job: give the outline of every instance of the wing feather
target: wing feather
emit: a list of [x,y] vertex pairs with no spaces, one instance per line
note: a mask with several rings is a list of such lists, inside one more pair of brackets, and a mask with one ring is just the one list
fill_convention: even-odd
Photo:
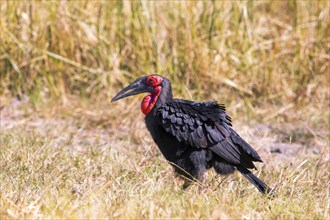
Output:
[[176,137],[180,141],[184,142],[193,148],[209,148],[214,153],[232,164],[244,163],[248,169],[254,167],[252,161],[261,161],[260,157],[255,150],[238,135],[231,127],[231,118],[226,113],[225,106],[217,104],[216,102],[201,102],[197,103],[184,100],[175,99],[162,105],[158,109],[156,114],[160,120],[159,121],[165,131]]

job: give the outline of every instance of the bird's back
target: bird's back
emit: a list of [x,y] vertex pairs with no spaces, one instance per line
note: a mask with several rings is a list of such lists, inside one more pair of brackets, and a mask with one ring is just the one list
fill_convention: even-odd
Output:
[[[241,164],[247,168],[254,168],[253,161],[261,161],[260,157],[255,150],[238,135],[231,127],[231,119],[226,113],[225,107],[215,102],[194,102],[186,100],[174,99],[165,103],[158,108],[153,110],[152,114],[146,117],[147,126],[158,146],[165,149],[160,149],[163,151],[179,152],[184,149],[189,150],[207,149],[212,151],[217,156],[226,161],[233,164]],[[166,149],[171,148],[171,150]]]

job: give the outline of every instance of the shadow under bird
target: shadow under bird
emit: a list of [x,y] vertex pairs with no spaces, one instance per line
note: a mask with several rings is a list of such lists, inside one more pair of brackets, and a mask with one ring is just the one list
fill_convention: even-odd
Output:
[[230,117],[226,113],[225,106],[212,101],[206,102],[196,102],[178,99],[173,99],[171,84],[169,80],[162,76],[154,74],[149,76],[140,77],[128,86],[119,92],[112,100],[113,102],[126,97],[143,93],[151,93],[144,97],[141,104],[141,109],[145,116],[145,121],[147,128],[164,156],[172,165],[177,173],[185,177],[189,180],[193,180],[204,181],[204,174],[207,169],[214,168],[217,173],[226,175],[232,173],[237,170],[246,178],[263,194],[273,194],[271,189],[248,169],[256,169],[254,162],[263,162],[256,151],[233,130]]

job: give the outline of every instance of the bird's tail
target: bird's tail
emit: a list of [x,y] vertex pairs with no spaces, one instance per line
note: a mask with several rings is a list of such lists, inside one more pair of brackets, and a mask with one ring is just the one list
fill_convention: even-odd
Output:
[[237,166],[237,170],[246,178],[262,193],[265,194],[272,196],[275,196],[275,194],[271,188],[269,187],[261,180],[247,169],[243,167],[239,166]]

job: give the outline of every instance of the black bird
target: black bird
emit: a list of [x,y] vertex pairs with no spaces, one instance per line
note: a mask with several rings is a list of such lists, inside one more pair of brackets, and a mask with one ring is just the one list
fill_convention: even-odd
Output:
[[226,112],[225,106],[212,101],[206,102],[196,102],[178,99],[173,99],[171,84],[169,80],[162,76],[154,74],[155,75],[146,76],[139,78],[118,93],[112,100],[113,102],[126,97],[146,92],[151,94],[144,97],[141,104],[141,109],[145,116],[146,125],[155,142],[164,156],[173,166],[177,173],[184,176],[190,180],[195,180],[204,181],[204,171],[213,167],[218,174],[229,174],[237,170],[246,178],[263,194],[272,194],[272,190],[248,169],[256,168],[253,162],[263,162],[255,150],[236,133],[232,128],[231,119]]

